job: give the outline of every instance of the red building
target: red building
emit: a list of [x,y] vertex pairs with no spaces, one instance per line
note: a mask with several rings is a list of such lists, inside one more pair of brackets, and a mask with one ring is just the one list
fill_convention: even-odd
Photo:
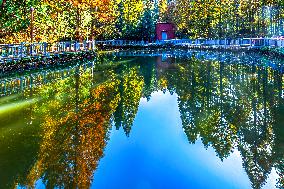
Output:
[[163,40],[174,39],[175,37],[175,28],[173,24],[169,23],[157,23],[156,28],[156,36],[158,40]]

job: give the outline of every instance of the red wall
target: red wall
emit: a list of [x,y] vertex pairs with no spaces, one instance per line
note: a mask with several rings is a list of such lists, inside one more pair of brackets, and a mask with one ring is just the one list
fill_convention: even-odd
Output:
[[175,38],[174,25],[170,23],[158,23],[156,26],[156,35],[158,40],[161,40],[162,38],[162,31],[166,31],[167,33],[167,38],[169,39],[173,39]]

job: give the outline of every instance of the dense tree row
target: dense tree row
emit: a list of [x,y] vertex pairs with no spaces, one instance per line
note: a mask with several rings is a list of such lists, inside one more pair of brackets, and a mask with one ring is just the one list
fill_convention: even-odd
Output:
[[[283,1],[279,0],[201,0],[96,0],[27,0],[23,1],[11,0],[0,0],[0,42],[10,42],[29,41],[31,36],[30,31],[33,28],[35,41],[55,41],[71,39],[117,39],[121,38],[126,39],[139,39],[150,40],[155,38],[155,25],[158,21],[165,22],[173,22],[176,26],[178,37],[190,38],[207,37],[205,38],[232,37],[247,37],[270,36],[283,34],[284,16]],[[34,22],[33,27],[31,25],[31,7],[34,7]]]
[[212,0],[195,0],[191,1],[185,0],[175,0],[175,10],[172,16],[173,20],[177,24],[178,30],[182,36],[203,37],[212,38],[223,37],[256,37],[278,35],[283,33],[284,16],[283,1],[279,0]]
[[[158,14],[159,2],[153,2],[149,0],[99,0],[70,0],[66,1],[60,0],[46,0],[42,1],[30,0],[23,1],[9,0],[0,1],[1,9],[0,14],[0,36],[1,42],[25,41],[29,41],[31,37],[30,30],[33,29],[35,41],[55,41],[73,39],[79,40],[86,39],[103,39],[122,38],[135,39],[142,38],[146,39],[154,35],[154,22],[157,22]],[[34,7],[34,22],[33,27],[31,27],[31,7]]]

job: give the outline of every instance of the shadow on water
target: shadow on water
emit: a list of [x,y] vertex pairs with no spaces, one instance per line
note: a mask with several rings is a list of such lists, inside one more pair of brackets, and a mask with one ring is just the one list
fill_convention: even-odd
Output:
[[[235,149],[240,152],[243,166],[253,188],[260,188],[265,185],[267,179],[273,168],[278,174],[277,188],[284,187],[284,111],[283,74],[278,69],[264,66],[237,64],[228,64],[224,61],[199,59],[195,57],[187,58],[177,58],[165,56],[141,57],[132,58],[126,57],[111,57],[105,56],[98,58],[96,63],[92,62],[57,73],[47,73],[38,76],[38,84],[28,85],[26,89],[17,87],[17,95],[2,97],[0,101],[0,116],[1,120],[0,135],[0,188],[27,186],[33,187],[39,179],[48,188],[60,187],[71,188],[89,188],[93,180],[93,174],[97,167],[108,141],[112,126],[119,130],[121,128],[127,137],[131,137],[131,131],[138,109],[141,98],[151,99],[151,94],[156,91],[169,92],[178,96],[178,106],[183,129],[190,144],[195,144],[197,140],[201,140],[205,148],[211,147],[216,151],[216,156],[223,160],[228,158]],[[50,74],[50,82],[45,80]]]

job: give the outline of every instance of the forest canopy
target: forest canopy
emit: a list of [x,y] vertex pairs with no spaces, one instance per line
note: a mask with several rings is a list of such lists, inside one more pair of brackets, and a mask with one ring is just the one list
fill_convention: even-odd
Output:
[[[169,22],[175,24],[176,28],[176,34],[178,38],[226,38],[249,37],[270,37],[283,34],[284,16],[284,12],[283,8],[284,4],[283,0],[25,0],[21,1],[15,0],[0,0],[0,43],[13,43],[18,42],[29,41],[32,34],[34,41],[47,41],[51,42],[68,40],[99,39],[112,39],[155,40],[155,26],[157,22]],[[32,25],[31,23],[32,11],[34,20]],[[32,27],[34,32],[30,32]]]

